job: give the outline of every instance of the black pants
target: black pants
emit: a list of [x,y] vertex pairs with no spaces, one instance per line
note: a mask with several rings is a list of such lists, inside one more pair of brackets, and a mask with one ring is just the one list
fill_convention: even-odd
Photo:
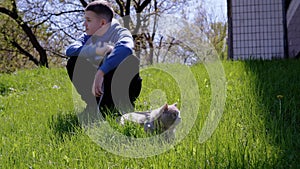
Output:
[[[114,69],[104,75],[104,79],[103,83],[104,87],[104,93],[100,101],[100,97],[95,97],[92,93],[92,87],[94,79],[97,69],[97,67],[93,66],[90,62],[85,59],[78,57],[70,57],[68,61],[66,66],[68,74],[71,80],[77,91],[81,96],[81,97],[86,103],[90,107],[95,107],[99,105],[100,111],[104,117],[108,112],[120,115],[119,109],[115,102],[117,99],[117,104],[122,106],[134,108],[134,103],[140,93],[142,85],[142,80],[139,75],[139,66],[138,62],[131,62],[131,64],[126,65],[126,62],[123,61],[121,64],[124,62],[123,67],[127,69],[135,69],[136,73],[130,80],[128,92],[120,92],[129,95],[124,97],[119,95],[114,94],[114,100],[112,94],[112,86],[116,86],[113,90],[117,90],[123,85],[121,84],[114,85],[111,83],[115,82],[120,83],[120,80],[113,81],[113,79],[116,69]],[[126,71],[118,71],[118,74],[122,73],[124,74],[119,75],[123,77],[126,76]],[[127,57],[132,59],[136,56],[129,56]],[[128,102],[128,96],[131,105],[125,105],[129,103]],[[126,78],[124,82],[125,84]]]

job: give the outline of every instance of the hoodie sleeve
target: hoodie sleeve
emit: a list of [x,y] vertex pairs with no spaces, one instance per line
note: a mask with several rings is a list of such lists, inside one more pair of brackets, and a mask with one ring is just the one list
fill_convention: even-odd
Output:
[[105,74],[107,73],[118,66],[125,58],[133,53],[133,49],[134,45],[133,39],[131,35],[128,30],[125,30],[121,35],[112,52],[108,55],[106,60],[105,61],[98,69],[98,70],[102,70]]
[[85,45],[85,44],[88,40],[91,37],[85,34],[82,34],[78,39],[69,46],[68,47],[66,50],[66,55],[69,57],[77,56],[86,57],[95,55],[95,46]]

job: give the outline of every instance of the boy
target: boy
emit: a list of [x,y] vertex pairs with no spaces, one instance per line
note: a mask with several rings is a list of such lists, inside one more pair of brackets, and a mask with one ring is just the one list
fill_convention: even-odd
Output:
[[[100,1],[94,1],[88,4],[85,10],[85,20],[84,25],[86,29],[84,34],[82,35],[66,49],[66,54],[69,58],[67,65],[67,70],[70,78],[76,89],[83,99],[87,104],[86,110],[84,112],[89,113],[95,111],[97,106],[101,109],[101,113],[105,116],[103,108],[107,108],[109,112],[115,112],[116,106],[113,101],[111,89],[113,76],[115,71],[121,62],[130,56],[132,58],[134,44],[132,36],[130,32],[119,24],[113,17],[114,13],[110,3],[102,0]],[[130,81],[129,92],[129,97],[131,104],[135,101],[139,94],[141,89],[141,80],[138,71],[139,64],[134,65],[130,64],[127,69],[136,69],[136,75],[131,79],[127,79]]]

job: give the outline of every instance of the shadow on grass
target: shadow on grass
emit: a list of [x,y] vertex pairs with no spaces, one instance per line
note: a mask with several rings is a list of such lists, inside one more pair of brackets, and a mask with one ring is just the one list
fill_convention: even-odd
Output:
[[81,128],[81,126],[78,120],[78,118],[76,114],[72,113],[65,113],[67,114],[61,113],[57,113],[59,114],[51,115],[53,116],[49,119],[48,124],[50,128],[53,132],[58,138],[63,140],[64,139],[69,138],[77,133]]
[[[80,132],[83,132],[83,129],[77,115],[74,113],[63,113],[59,113],[51,116],[51,117],[48,121],[48,125],[51,130],[52,130],[54,135],[61,141],[66,140],[64,139],[69,139]],[[111,127],[127,136],[136,138],[141,137],[146,137],[141,126],[133,123],[126,124],[125,126],[120,126],[116,119],[117,118],[116,116],[106,115],[106,121],[108,121]],[[90,122],[89,125],[91,125]]]
[[296,168],[300,167],[299,161],[300,157],[300,133],[299,135],[300,127],[300,60],[275,60],[271,61],[245,61],[245,69],[249,71],[255,76],[255,80],[253,86],[261,105],[265,111],[264,118],[266,129],[266,134],[269,139],[269,143],[279,148],[282,152],[276,162],[274,168]]

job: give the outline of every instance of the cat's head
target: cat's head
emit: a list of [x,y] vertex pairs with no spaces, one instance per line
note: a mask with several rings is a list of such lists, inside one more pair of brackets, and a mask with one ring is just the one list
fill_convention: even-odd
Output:
[[179,109],[177,107],[177,103],[173,103],[175,104],[169,105],[165,104],[163,107],[163,111],[161,115],[160,115],[158,119],[165,129],[167,129],[171,127],[175,127],[177,125],[181,122],[181,118]]

